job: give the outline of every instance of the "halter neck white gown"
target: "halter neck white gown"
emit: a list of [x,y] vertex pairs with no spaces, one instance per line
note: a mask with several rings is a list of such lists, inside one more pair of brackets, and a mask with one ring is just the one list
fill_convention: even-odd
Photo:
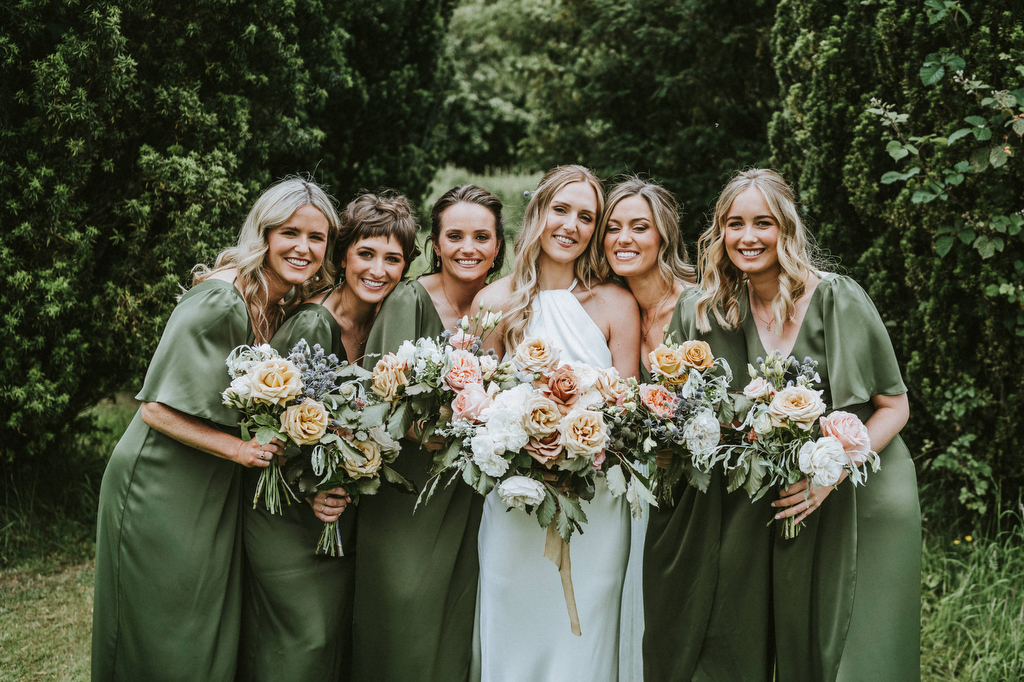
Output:
[[[641,644],[643,623],[640,562],[643,548],[643,523],[632,522],[624,496],[613,500],[602,477],[597,481],[595,498],[582,504],[588,519],[583,534],[574,534],[571,541],[572,576],[582,635],[572,635],[558,570],[543,554],[546,531],[539,526],[535,517],[518,510],[509,510],[494,491],[486,497],[479,537],[480,575],[478,651],[474,651],[474,678],[482,682],[632,682],[642,680]],[[559,348],[562,362],[582,362],[606,369],[613,362],[604,335],[570,290],[544,290],[535,298],[528,335],[543,338]]]

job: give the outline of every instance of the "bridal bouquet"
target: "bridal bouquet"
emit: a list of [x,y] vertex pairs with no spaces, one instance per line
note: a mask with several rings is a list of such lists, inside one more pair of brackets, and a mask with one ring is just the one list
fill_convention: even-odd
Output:
[[692,486],[703,492],[707,490],[712,466],[728,458],[728,448],[720,447],[721,423],[730,423],[733,417],[733,404],[727,392],[732,373],[726,360],[714,358],[707,343],[700,341],[689,341],[676,345],[669,338],[650,354],[653,384],[627,382],[628,389],[622,403],[622,415],[616,418],[613,439],[615,452],[631,454],[644,462],[656,464],[651,479],[657,502],[645,486],[643,479],[628,468],[626,458],[622,458],[623,468],[612,467],[608,472],[608,485],[614,492],[626,486],[623,473],[632,473],[626,498],[634,509],[639,507],[638,497],[643,497],[653,505],[673,503],[671,490],[684,474]]
[[[743,393],[753,403],[741,427],[752,447],[739,451],[740,455],[729,468],[729,491],[743,487],[753,499],[758,499],[772,486],[788,487],[806,476],[811,487],[835,486],[845,468],[855,486],[866,482],[868,462],[874,472],[879,469],[880,463],[876,453],[872,452],[866,428],[857,416],[838,410],[824,417],[826,407],[819,392],[811,387],[821,381],[816,371],[817,362],[808,357],[800,364],[794,357],[784,358],[778,350],[765,360],[758,358],[758,368],[748,365],[751,380]],[[796,537],[800,530],[793,517],[786,517],[782,534],[787,540]],[[796,371],[796,380],[787,380],[787,371]],[[822,437],[814,438],[815,425],[819,428]]]

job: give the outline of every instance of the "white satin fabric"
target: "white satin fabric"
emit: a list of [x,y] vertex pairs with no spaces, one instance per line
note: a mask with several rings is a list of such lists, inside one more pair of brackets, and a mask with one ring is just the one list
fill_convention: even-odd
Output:
[[[543,556],[546,529],[539,527],[536,517],[519,510],[509,510],[494,492],[486,497],[479,537],[480,574],[477,647],[474,656],[474,679],[480,682],[639,682],[642,678],[641,648],[643,631],[641,558],[643,551],[644,522],[632,522],[624,496],[613,500],[602,477],[597,480],[595,499],[582,505],[588,520],[581,534],[574,534],[570,543],[572,576],[582,635],[576,638],[571,632],[559,574],[554,564]],[[542,291],[535,299],[528,335],[542,338],[559,348],[562,362],[583,362],[598,367],[611,367],[611,355],[604,335],[569,289]]]

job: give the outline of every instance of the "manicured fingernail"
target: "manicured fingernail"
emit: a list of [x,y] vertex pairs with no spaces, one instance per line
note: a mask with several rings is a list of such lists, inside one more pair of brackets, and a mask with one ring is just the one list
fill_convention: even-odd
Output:
[[777,520],[781,519],[782,518],[782,514],[780,513],[781,514],[776,514],[774,518]]

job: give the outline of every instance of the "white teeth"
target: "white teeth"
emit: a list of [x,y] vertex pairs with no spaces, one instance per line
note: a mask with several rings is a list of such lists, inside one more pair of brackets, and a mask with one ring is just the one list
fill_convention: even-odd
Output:
[[568,245],[575,245],[577,242],[565,236],[557,235],[553,238],[560,243]]
[[372,289],[379,289],[385,286],[385,282],[377,282],[365,279],[360,279],[366,287]]
[[470,267],[478,265],[482,261],[478,260],[460,259],[456,259],[455,262],[461,265]]
[[309,265],[310,261],[306,260],[291,258],[285,258],[286,261],[293,265],[297,267],[304,267]]
[[621,252],[616,252],[615,255],[618,260],[628,260],[636,257],[640,254],[638,252],[626,251]]
[[749,257],[754,257],[762,253],[764,249],[746,250],[740,249],[740,253],[744,256]]

